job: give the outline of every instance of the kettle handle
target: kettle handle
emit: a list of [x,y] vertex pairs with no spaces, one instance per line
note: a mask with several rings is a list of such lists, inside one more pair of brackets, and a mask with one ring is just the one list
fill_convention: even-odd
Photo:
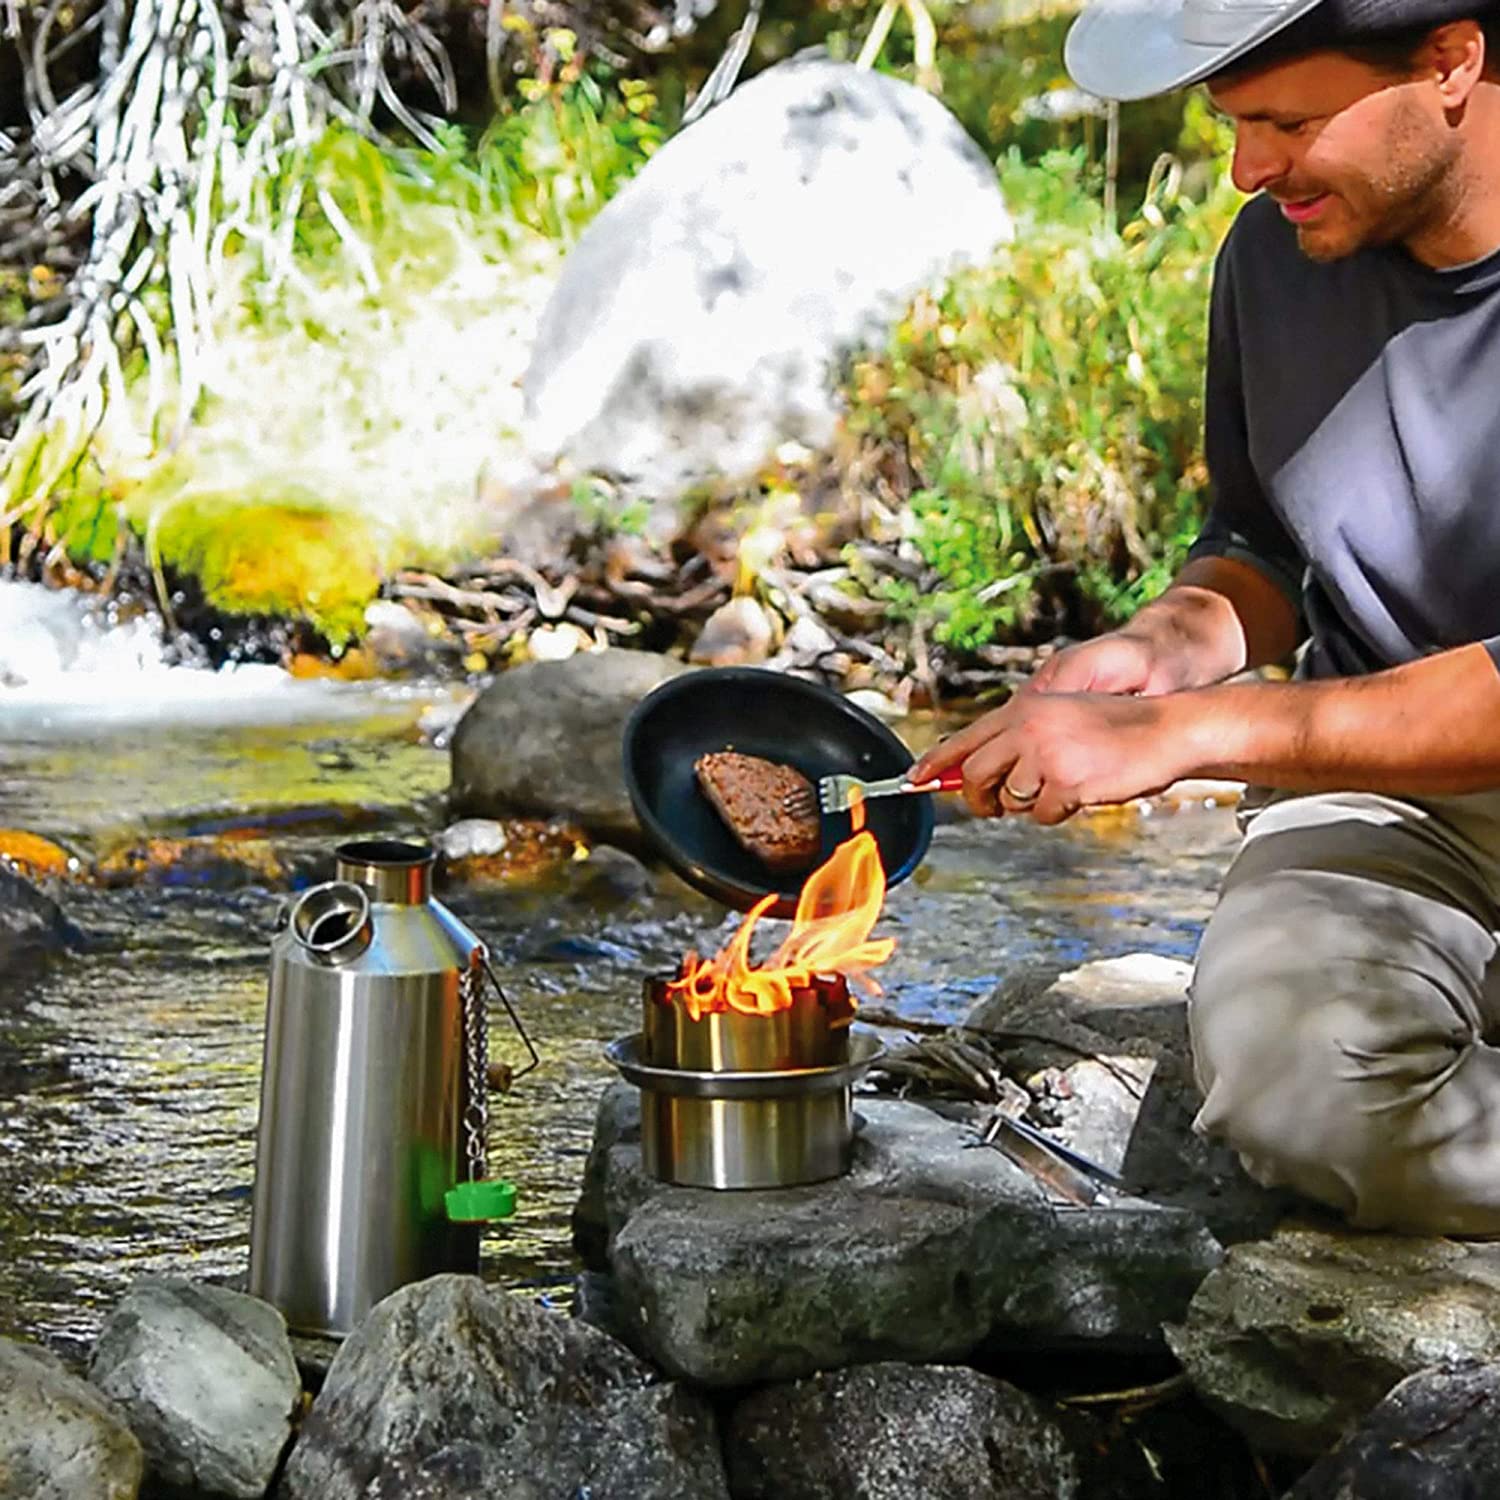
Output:
[[450,1223],[480,1225],[509,1217],[515,1209],[516,1191],[512,1183],[488,1178],[487,1168],[488,1105],[487,1088],[487,1027],[482,990],[483,947],[475,947],[460,981],[464,1055],[464,1104],[461,1121],[464,1175],[444,1192],[444,1206]]
[[[462,1117],[463,1149],[467,1178],[450,1189],[444,1198],[449,1218],[456,1222],[482,1222],[508,1217],[514,1209],[515,1190],[512,1184],[488,1179],[486,1157],[488,1130],[488,1090],[493,1087],[506,1090],[514,1080],[539,1065],[540,1059],[518,1015],[489,964],[487,949],[479,942],[470,952],[467,970],[460,981],[465,1069],[465,1100]],[[488,1060],[488,1033],[481,979],[487,976],[530,1055],[530,1062],[516,1074],[504,1065],[491,1065]]]
[[470,962],[472,967],[481,969],[488,978],[531,1060],[516,1072],[506,1064],[487,1064],[487,1084],[496,1092],[506,1092],[515,1081],[539,1066],[541,1059],[516,1010],[494,972],[486,948],[480,943],[472,952]]

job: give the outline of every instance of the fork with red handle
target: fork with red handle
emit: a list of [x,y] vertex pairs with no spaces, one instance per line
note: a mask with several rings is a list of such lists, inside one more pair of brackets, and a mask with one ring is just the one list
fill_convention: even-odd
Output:
[[[890,796],[917,793],[948,792],[962,790],[962,766],[955,766],[926,781],[914,783],[907,774],[873,781],[866,781],[851,775],[841,774],[826,776],[819,780],[816,787],[818,808],[825,815],[849,810],[857,800],[863,801]],[[805,791],[789,793],[784,802],[787,812],[795,815],[805,815],[813,811]]]

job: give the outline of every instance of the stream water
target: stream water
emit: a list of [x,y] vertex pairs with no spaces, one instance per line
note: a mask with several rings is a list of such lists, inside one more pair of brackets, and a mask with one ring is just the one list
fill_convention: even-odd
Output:
[[[236,1278],[245,1269],[269,926],[284,889],[331,873],[331,847],[353,830],[426,837],[443,826],[448,767],[443,734],[464,702],[452,689],[294,683],[270,668],[226,675],[169,665],[151,641],[93,643],[105,656],[49,654],[71,617],[37,625],[37,602],[0,583],[0,620],[9,606],[36,628],[31,649],[1,660],[0,826],[48,836],[114,874],[92,882],[63,878],[53,891],[88,940],[85,950],[0,980],[0,1333],[37,1337],[76,1358],[132,1279],[147,1271]],[[601,1044],[634,1026],[642,977],[728,932],[736,919],[679,884],[606,850],[523,882],[446,888],[441,897],[485,939],[544,1059],[493,1112],[491,1161],[521,1188],[517,1217],[486,1242],[486,1275],[539,1295],[564,1299],[575,1272],[568,1227],[606,1066]],[[1101,818],[1057,830],[956,821],[939,826],[929,858],[911,881],[891,892],[880,930],[899,939],[882,1003],[910,1016],[956,1018],[1007,973],[1039,960],[1073,961],[1139,950],[1190,957],[1235,837],[1228,810],[1199,806],[1149,818]],[[503,1014],[494,1015],[492,1051],[508,1047]]]

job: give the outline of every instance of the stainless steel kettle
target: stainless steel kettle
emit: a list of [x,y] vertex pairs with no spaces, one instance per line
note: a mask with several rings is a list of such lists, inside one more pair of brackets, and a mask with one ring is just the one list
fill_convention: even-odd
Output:
[[[486,1177],[488,1063],[484,976],[493,978],[482,941],[431,895],[432,850],[422,845],[372,839],[338,847],[334,880],[309,889],[284,904],[272,944],[252,1214],[249,1291],[279,1308],[293,1330],[335,1336],[347,1334],[380,1299],[405,1284],[444,1271],[477,1271],[480,1224],[511,1212],[514,1188]],[[495,987],[531,1058],[517,1077],[538,1063],[536,1051],[497,981]]]

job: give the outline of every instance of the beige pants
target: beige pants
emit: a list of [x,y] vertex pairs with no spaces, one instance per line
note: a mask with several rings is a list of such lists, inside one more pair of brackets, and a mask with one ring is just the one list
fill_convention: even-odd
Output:
[[1434,1233],[1500,1235],[1500,1030],[1500,794],[1415,801],[1360,793],[1247,798],[1244,843],[1228,874],[1198,953],[1189,1012],[1195,1066],[1204,1101],[1195,1126],[1234,1145],[1254,1177],[1332,1204],[1360,1225]]

